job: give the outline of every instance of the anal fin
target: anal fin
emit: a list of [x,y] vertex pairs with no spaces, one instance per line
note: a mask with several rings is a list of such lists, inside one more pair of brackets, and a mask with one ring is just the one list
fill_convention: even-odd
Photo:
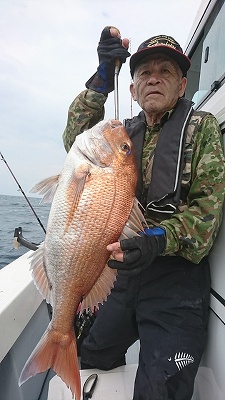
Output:
[[53,304],[52,293],[51,286],[46,273],[43,262],[43,251],[44,243],[42,243],[34,253],[30,256],[31,260],[30,269],[32,272],[32,276],[35,284],[37,288],[48,304],[49,302],[52,306]]

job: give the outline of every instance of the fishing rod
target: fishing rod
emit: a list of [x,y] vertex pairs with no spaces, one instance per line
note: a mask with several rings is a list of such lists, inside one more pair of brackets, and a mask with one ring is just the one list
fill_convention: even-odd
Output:
[[118,83],[118,78],[121,62],[120,64],[120,60],[116,60],[115,64],[114,79],[114,98],[115,116],[115,120],[119,120],[119,100]]
[[13,177],[19,188],[19,189],[23,195],[28,204],[31,209],[37,220],[46,235],[46,231],[43,225],[35,211],[32,205],[26,195],[18,181],[15,176],[8,164],[2,153],[0,152],[1,159],[5,164],[8,169]]
[[[119,73],[120,71],[121,63],[119,59],[116,59],[115,63],[114,78],[114,110],[115,120],[119,120],[119,96],[118,79]],[[132,95],[131,97],[131,119],[132,117]],[[129,39],[129,43],[130,51],[131,53],[131,39]]]

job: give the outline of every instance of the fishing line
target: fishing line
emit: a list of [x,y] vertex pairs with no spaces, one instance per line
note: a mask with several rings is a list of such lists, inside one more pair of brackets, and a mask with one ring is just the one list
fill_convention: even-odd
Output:
[[28,204],[31,209],[37,220],[46,235],[46,231],[43,225],[35,211],[32,205],[26,195],[18,181],[15,176],[8,164],[4,157],[2,153],[0,152],[1,159],[5,164],[8,169],[13,177],[19,188],[19,189],[23,195]]

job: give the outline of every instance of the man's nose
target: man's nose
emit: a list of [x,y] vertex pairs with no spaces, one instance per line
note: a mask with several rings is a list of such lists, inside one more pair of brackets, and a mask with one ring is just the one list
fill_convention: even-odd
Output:
[[148,85],[154,85],[160,82],[160,77],[158,73],[156,72],[152,72],[149,76],[147,82]]

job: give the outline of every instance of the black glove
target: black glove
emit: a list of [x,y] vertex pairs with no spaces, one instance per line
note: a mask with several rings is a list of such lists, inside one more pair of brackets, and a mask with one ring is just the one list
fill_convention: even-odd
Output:
[[108,264],[110,268],[118,270],[118,274],[129,277],[135,276],[137,275],[151,264],[157,256],[163,254],[165,249],[166,243],[165,231],[161,227],[160,229],[165,233],[158,235],[154,235],[142,234],[144,235],[134,237],[130,239],[125,239],[120,241],[120,246],[124,254],[123,263],[115,260],[109,260]]
[[115,65],[115,61],[118,60],[122,63],[125,63],[126,59],[130,54],[127,49],[122,46],[122,41],[117,37],[112,37],[110,33],[110,27],[105,27],[102,31],[99,44],[97,49],[99,60],[99,66],[96,73],[86,82],[86,87],[95,91],[102,93],[107,94],[114,90],[114,81]]

